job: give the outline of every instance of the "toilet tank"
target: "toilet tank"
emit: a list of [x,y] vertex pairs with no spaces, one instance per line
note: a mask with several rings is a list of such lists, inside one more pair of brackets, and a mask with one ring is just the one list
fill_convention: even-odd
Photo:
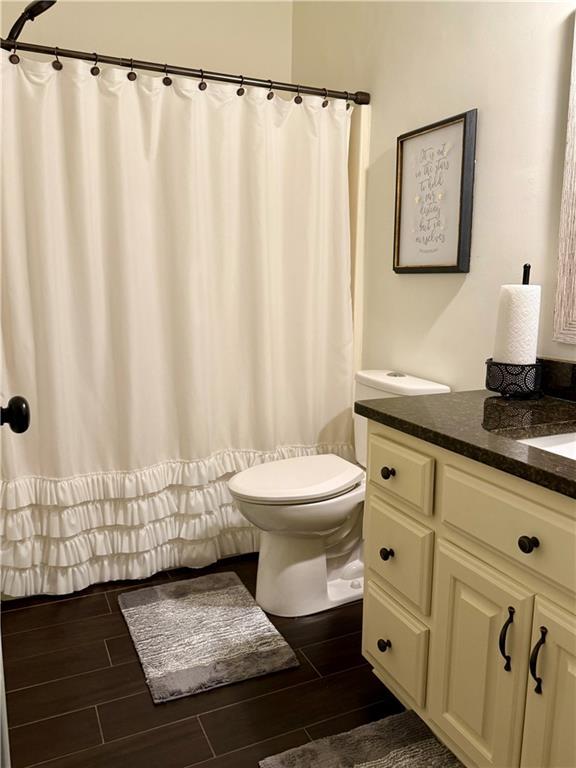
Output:
[[[386,370],[365,370],[357,372],[355,376],[354,401],[361,400],[379,399],[392,397],[446,393],[451,391],[448,386],[409,375],[401,372]],[[354,435],[356,460],[361,466],[366,467],[367,461],[367,418],[354,413]]]

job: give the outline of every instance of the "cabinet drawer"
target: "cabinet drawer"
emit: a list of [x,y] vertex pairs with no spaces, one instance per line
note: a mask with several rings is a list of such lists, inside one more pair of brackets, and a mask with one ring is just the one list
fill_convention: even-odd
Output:
[[[574,553],[576,549],[576,521],[567,518],[553,509],[537,504],[450,466],[443,468],[442,480],[441,505],[443,520],[468,535],[486,544],[524,566],[564,587],[575,589]],[[527,554],[521,551],[518,541],[522,536],[538,538],[539,546]]]
[[[376,672],[383,671],[393,678],[410,697],[420,706],[424,706],[427,668],[428,642],[429,630],[394,601],[386,596],[373,582],[367,581],[364,598],[363,637],[363,654],[374,664]],[[383,644],[389,642],[389,646]]]
[[[392,496],[400,498],[427,515],[432,514],[432,498],[434,459],[403,447],[376,435],[371,435],[369,445],[369,479]],[[391,475],[386,479],[382,472],[386,468],[392,471]]]
[[430,611],[430,600],[434,535],[432,531],[406,515],[393,509],[377,496],[372,493],[365,514],[367,518],[365,546],[366,559],[369,567],[378,573],[385,581],[417,607],[423,614],[428,615]]

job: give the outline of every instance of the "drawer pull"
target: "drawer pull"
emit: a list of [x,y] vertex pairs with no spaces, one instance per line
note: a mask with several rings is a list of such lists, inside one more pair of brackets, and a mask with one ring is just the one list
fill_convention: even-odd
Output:
[[383,561],[387,561],[395,556],[395,553],[393,549],[384,547],[379,550],[380,557]]
[[381,468],[381,472],[380,473],[383,480],[387,480],[396,475],[396,471],[393,467],[389,467],[385,466]]
[[534,689],[535,693],[540,694],[542,693],[542,678],[537,676],[537,662],[540,649],[545,643],[548,630],[545,626],[541,626],[540,631],[541,635],[531,652],[529,664],[530,673],[536,684]]
[[392,645],[390,640],[379,639],[377,643],[378,649],[382,653],[386,652],[389,647],[390,649]]
[[509,615],[500,632],[499,639],[499,649],[502,656],[505,660],[505,664],[504,667],[505,671],[511,671],[511,656],[506,653],[506,639],[508,630],[514,619],[515,608],[509,605],[508,610]]
[[521,551],[525,554],[529,554],[536,548],[540,547],[540,542],[538,538],[534,536],[530,537],[525,535],[519,537],[518,542],[518,546]]

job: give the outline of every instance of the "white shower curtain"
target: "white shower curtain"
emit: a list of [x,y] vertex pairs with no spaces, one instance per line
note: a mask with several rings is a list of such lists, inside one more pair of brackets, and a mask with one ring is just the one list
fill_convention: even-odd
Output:
[[1,592],[8,595],[70,592],[100,581],[145,577],[159,570],[181,566],[201,566],[227,555],[257,550],[257,533],[233,506],[225,481],[230,474],[261,461],[321,452],[351,456],[352,345],[347,164],[350,113],[344,102],[305,97],[300,105],[253,87],[238,97],[235,86],[210,83],[201,91],[196,80],[176,77],[167,88],[160,77],[139,73],[136,81],[127,80],[126,70],[104,67],[98,77],[90,75],[90,63],[63,59],[63,71],[55,71],[50,62],[24,58],[15,66],[2,51],[2,405],[15,393],[30,399],[31,429],[21,436],[2,428],[1,545]]

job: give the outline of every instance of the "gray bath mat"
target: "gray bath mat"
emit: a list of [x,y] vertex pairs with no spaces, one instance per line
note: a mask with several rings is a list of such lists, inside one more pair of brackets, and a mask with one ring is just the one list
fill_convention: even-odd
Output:
[[297,657],[260,608],[235,573],[220,573],[123,593],[119,598],[119,603],[141,662],[154,702],[160,703],[235,682],[300,665]]
[[265,759],[258,764],[263,768],[464,768],[451,752],[438,742],[422,720],[414,712],[405,712],[357,728],[347,732],[319,740]]

